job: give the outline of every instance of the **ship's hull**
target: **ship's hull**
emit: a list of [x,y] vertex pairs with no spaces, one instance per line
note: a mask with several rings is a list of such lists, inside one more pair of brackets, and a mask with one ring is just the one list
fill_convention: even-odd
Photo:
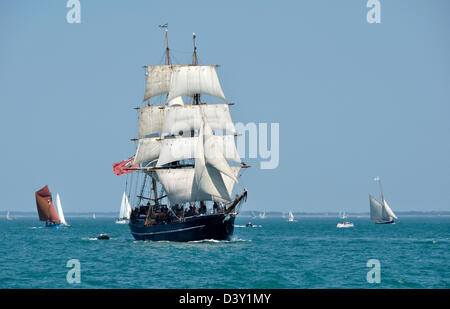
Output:
[[137,240],[166,241],[172,241],[183,242],[204,240],[208,239],[219,240],[231,240],[233,234],[235,215],[225,214],[218,214],[202,215],[185,218],[185,222],[177,222],[147,226],[144,225],[144,219],[130,220],[129,226],[133,237]]
[[394,220],[389,220],[391,221],[375,221],[376,224],[395,224]]

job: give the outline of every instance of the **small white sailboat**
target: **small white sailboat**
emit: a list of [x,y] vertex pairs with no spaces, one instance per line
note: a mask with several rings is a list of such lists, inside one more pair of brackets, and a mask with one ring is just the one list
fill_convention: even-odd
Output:
[[8,220],[12,220],[14,219],[10,216],[10,212],[8,211],[7,211],[6,218]]
[[96,219],[96,216],[94,212],[92,218],[95,219]]
[[345,212],[344,210],[341,214],[341,211],[339,214],[339,218],[344,219],[348,218],[348,216]]
[[289,211],[289,215],[288,222],[295,222],[293,213],[291,212],[293,211]]
[[381,197],[381,203],[375,199],[372,195],[369,194],[370,206],[370,219],[377,224],[391,224],[395,223],[394,219],[398,220],[397,216],[394,213],[388,204],[384,197],[382,189],[381,181],[379,177],[376,177],[374,180],[379,182]]
[[337,228],[345,228],[354,227],[354,224],[350,222],[346,222],[348,221],[342,223],[338,223],[337,225]]
[[266,214],[264,209],[264,211],[261,215],[261,213],[259,214],[259,218],[264,219],[266,218]]
[[59,193],[57,193],[56,198],[56,202],[57,212],[60,219],[60,224],[65,226],[69,226],[68,225],[66,221],[64,216],[60,199]]
[[131,206],[125,193],[124,191],[123,195],[120,210],[119,214],[119,218],[115,220],[115,223],[118,224],[127,224],[130,217],[131,209],[132,211]]

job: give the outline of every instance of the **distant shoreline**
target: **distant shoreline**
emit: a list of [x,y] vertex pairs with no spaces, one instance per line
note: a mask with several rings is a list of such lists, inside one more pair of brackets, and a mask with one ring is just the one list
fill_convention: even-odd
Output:
[[[415,211],[397,211],[396,214],[400,217],[450,217],[450,211],[429,211],[425,212]],[[294,216],[300,218],[302,217],[306,218],[310,217],[313,218],[339,218],[339,212],[319,212],[315,213],[293,212]],[[31,212],[10,211],[10,216],[16,218],[37,218],[37,213]],[[64,217],[77,218],[92,218],[94,212],[89,212],[75,213],[67,212]],[[96,218],[115,218],[119,215],[115,212],[95,212]],[[257,218],[261,211],[243,211],[239,213],[239,217],[253,217]],[[266,218],[280,218],[287,217],[287,213],[283,214],[282,212],[266,212]],[[348,216],[352,218],[367,218],[370,216],[368,212],[363,213],[347,213]],[[0,211],[0,218],[6,218],[7,211]]]

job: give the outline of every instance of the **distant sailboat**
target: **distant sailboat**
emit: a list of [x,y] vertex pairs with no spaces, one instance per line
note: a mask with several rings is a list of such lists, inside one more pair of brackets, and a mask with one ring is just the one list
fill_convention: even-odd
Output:
[[338,223],[337,225],[337,228],[345,228],[354,227],[354,224],[350,222],[346,222],[348,221],[342,223]]
[[57,213],[54,205],[52,199],[52,197],[47,185],[35,192],[36,203],[39,216],[39,219],[46,222],[46,227],[59,227],[61,222],[61,221]]
[[394,219],[398,220],[397,216],[394,213],[384,198],[382,188],[380,177],[376,177],[374,180],[379,182],[381,197],[381,203],[375,199],[372,195],[369,194],[370,206],[370,219],[377,224],[390,224],[395,223]]
[[265,211],[261,214],[260,212],[259,217],[259,218],[264,219],[266,218],[266,214]]
[[10,216],[10,212],[8,211],[6,215],[6,219],[8,220],[12,220],[14,219]]
[[92,218],[95,219],[96,219],[96,216],[94,212]]
[[339,218],[344,219],[348,218],[348,216],[345,212],[344,210],[342,213],[339,213]]
[[129,221],[131,210],[132,212],[131,206],[125,193],[125,191],[123,194],[120,211],[119,214],[119,218],[115,220],[115,223],[120,224],[126,224],[127,222],[128,219]]
[[288,222],[294,222],[295,220],[294,221],[294,216],[292,212],[293,211],[289,211],[289,215]]
[[66,223],[62,208],[60,198],[59,193],[57,193],[56,198],[56,205],[58,214],[60,218],[61,224],[65,226],[68,226],[67,221]]

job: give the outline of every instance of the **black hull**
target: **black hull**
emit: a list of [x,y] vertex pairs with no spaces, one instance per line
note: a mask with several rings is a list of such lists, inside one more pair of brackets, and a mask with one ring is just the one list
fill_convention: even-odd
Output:
[[164,224],[147,226],[144,225],[144,219],[131,220],[129,224],[130,229],[133,236],[136,240],[167,241],[172,241],[183,242],[204,240],[208,239],[219,240],[231,240],[234,228],[235,215],[220,214],[203,215],[185,218],[185,222],[176,222]]
[[395,224],[394,220],[390,220],[392,221],[386,221],[374,222],[377,224]]

